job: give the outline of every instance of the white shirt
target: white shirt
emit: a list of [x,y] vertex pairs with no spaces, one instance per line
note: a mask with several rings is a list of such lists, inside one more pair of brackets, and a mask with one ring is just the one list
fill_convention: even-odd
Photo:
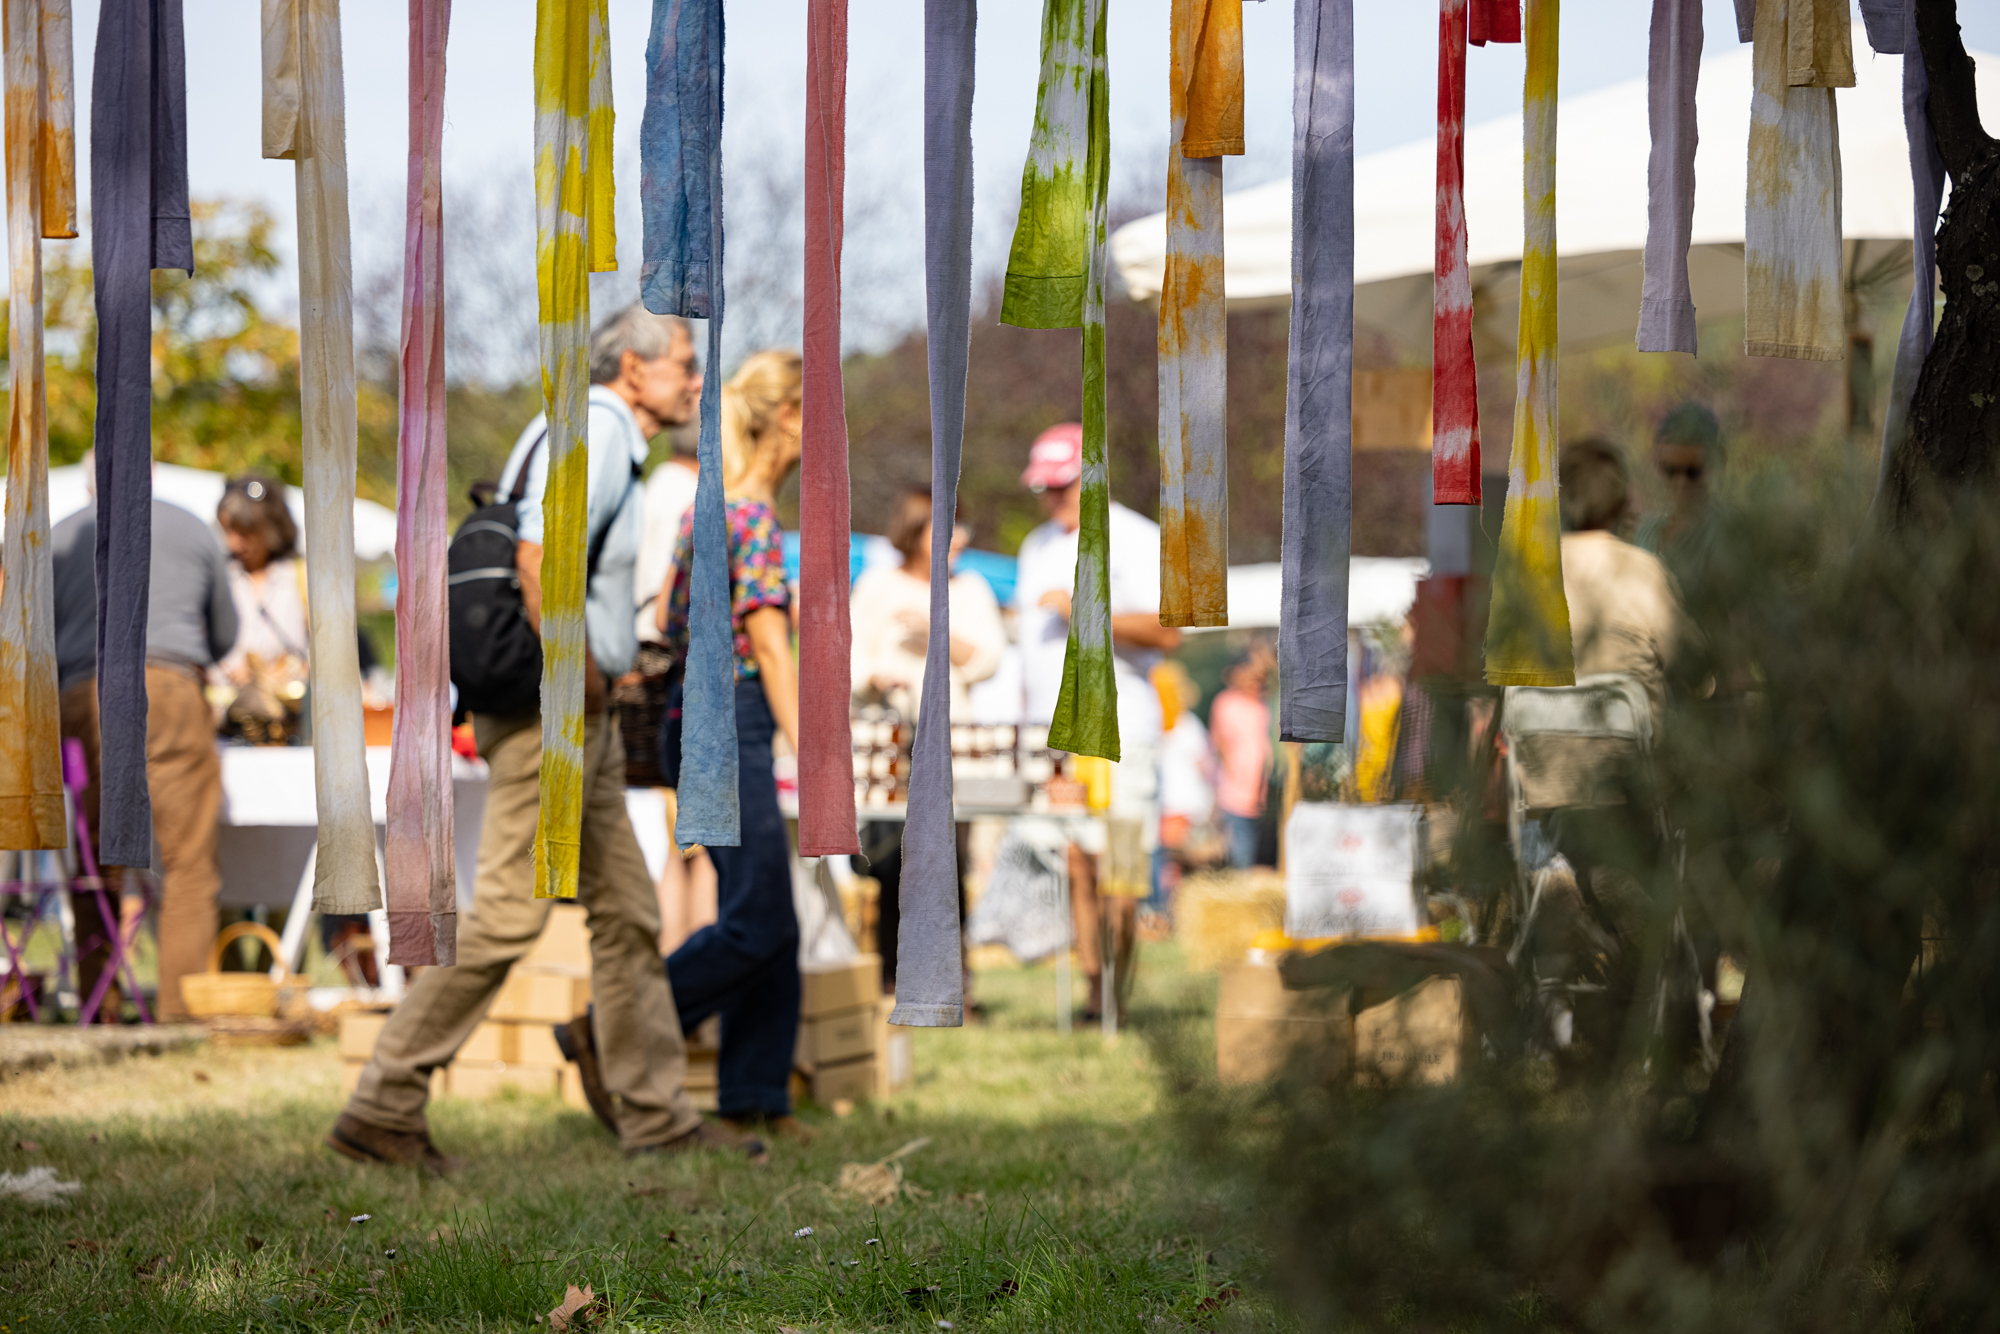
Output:
[[[864,571],[852,590],[852,686],[859,693],[876,680],[908,689],[913,701],[920,700],[926,666],[927,636],[914,633],[905,622],[928,621],[930,600],[929,579],[912,575],[899,566],[880,566]],[[998,605],[986,580],[975,574],[958,574],[949,579],[947,587],[951,639],[971,645],[972,657],[950,669],[950,714],[955,721],[969,721],[967,685],[991,677],[1007,644]]]
[[[1038,604],[1048,591],[1074,592],[1079,535],[1052,520],[1034,529],[1023,541],[1017,559],[1016,607],[1018,636],[1022,652],[1026,719],[1043,724],[1051,721],[1059,695],[1069,628],[1068,619]],[[1113,501],[1109,508],[1110,614],[1158,614],[1159,605],[1160,530],[1157,524]],[[1156,745],[1161,729],[1159,703],[1148,676],[1162,655],[1153,650],[1135,648],[1113,640],[1121,742],[1136,745]]]
[[1215,804],[1214,781],[1214,757],[1208,733],[1200,718],[1186,709],[1177,716],[1174,727],[1165,733],[1158,754],[1160,774],[1159,795],[1162,814],[1186,816],[1193,824],[1203,824],[1210,818]]
[[635,596],[638,613],[637,635],[642,642],[660,642],[662,637],[656,626],[654,611],[672,561],[682,517],[694,502],[698,472],[680,457],[656,467],[646,481],[643,506],[643,527],[635,574]]
[[[610,678],[624,675],[636,656],[634,572],[640,549],[643,501],[636,479],[649,454],[648,444],[628,404],[606,386],[592,385],[588,397],[587,445],[589,469],[587,543],[610,524],[586,596],[585,619],[590,648],[601,670]],[[529,466],[528,483],[516,510],[519,540],[544,545],[543,503],[549,451],[544,441],[545,415],[538,414],[518,438],[499,479],[497,496],[509,496],[524,455],[541,441]]]

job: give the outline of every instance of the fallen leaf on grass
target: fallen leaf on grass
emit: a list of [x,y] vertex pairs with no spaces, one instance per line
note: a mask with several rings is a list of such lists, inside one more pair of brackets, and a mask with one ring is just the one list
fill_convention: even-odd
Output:
[[1195,1308],[1198,1314],[1211,1314],[1219,1310],[1240,1295],[1240,1290],[1235,1284],[1227,1284],[1212,1295],[1202,1300]]
[[102,1142],[102,1137],[99,1133],[92,1132],[87,1137],[89,1143],[97,1144]]
[[591,1285],[587,1284],[580,1289],[574,1284],[568,1286],[564,1300],[547,1315],[551,1329],[560,1334],[570,1329],[572,1321],[579,1317],[590,1318],[599,1307],[593,1294]]
[[205,1083],[212,1082],[210,1076],[207,1072],[200,1070],[193,1071],[193,1077],[196,1082]]
[[987,1295],[988,1302],[996,1302],[1019,1292],[1019,1285],[1017,1281],[1011,1278],[1002,1281],[1000,1285]]
[[134,1267],[134,1273],[142,1278],[151,1279],[159,1277],[161,1270],[171,1263],[171,1257],[167,1255],[155,1255],[141,1262]]
[[245,1240],[246,1247],[253,1253],[262,1249],[265,1244],[262,1239],[255,1236],[247,1236]]
[[66,1241],[66,1246],[72,1250],[79,1250],[94,1253],[102,1251],[104,1247],[102,1242],[93,1239],[73,1238]]
[[31,1139],[21,1139],[16,1142],[15,1148],[21,1152],[30,1153],[40,1152],[42,1146],[38,1142]]
[[974,1192],[954,1194],[953,1198],[955,1202],[966,1205],[977,1205],[982,1206],[986,1204],[986,1193],[982,1190]]

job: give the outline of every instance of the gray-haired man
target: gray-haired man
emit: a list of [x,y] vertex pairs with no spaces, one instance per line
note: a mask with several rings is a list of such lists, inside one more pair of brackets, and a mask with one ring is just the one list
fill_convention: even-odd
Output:
[[[614,718],[607,716],[605,680],[627,671],[636,651],[633,574],[640,542],[642,491],[636,480],[654,433],[692,417],[701,378],[687,324],[631,306],[607,319],[592,335],[588,425],[589,537],[605,536],[586,593],[587,631],[581,891],[591,937],[594,1018],[581,1016],[562,1032],[578,1059],[593,1109],[630,1152],[708,1146],[762,1154],[762,1145],[706,1125],[685,1095],[685,1047],[671,994],[659,965],[660,916],[653,886],[625,810],[623,748]],[[355,1091],[328,1138],[331,1148],[358,1160],[449,1167],[429,1138],[425,1113],[430,1071],[449,1062],[479,1024],[513,964],[530,951],[545,926],[551,902],[533,898],[533,843],[539,811],[540,716],[530,712],[508,717],[474,715],[475,734],[490,774],[472,909],[460,922],[456,966],[424,971],[386,1025]],[[546,451],[544,419],[539,415],[521,434],[498,484],[505,495],[525,467],[527,482],[517,509],[517,563],[528,618],[539,625]]]

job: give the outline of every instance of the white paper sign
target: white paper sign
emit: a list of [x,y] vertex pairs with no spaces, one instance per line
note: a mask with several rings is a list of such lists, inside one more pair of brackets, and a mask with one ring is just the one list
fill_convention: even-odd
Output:
[[1420,805],[1362,805],[1297,802],[1285,832],[1286,934],[1295,939],[1338,937],[1407,937],[1415,935],[1424,920],[1415,889]]

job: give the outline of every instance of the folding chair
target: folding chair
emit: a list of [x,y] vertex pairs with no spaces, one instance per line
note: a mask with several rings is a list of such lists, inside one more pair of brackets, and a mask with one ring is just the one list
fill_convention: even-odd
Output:
[[9,916],[0,912],[0,945],[7,955],[8,975],[18,990],[18,1001],[26,1010],[31,1022],[42,1018],[40,989],[29,985],[26,964],[27,948],[38,930],[53,918],[56,937],[57,994],[68,977],[71,958],[69,943],[61,921],[63,877],[38,874],[47,871],[47,853],[22,851],[5,854],[13,859],[12,874],[0,883],[0,896],[27,900],[23,923],[17,928],[9,924]]
[[[80,795],[89,782],[86,754],[81,740],[71,737],[63,741],[63,781],[71,815],[72,850],[77,871],[69,886],[72,895],[89,896],[96,904],[99,922],[91,925],[80,919],[74,923],[74,958],[80,970],[82,960],[102,945],[106,954],[89,997],[82,998],[77,1023],[85,1027],[93,1022],[114,980],[122,977],[143,1024],[153,1022],[137,979],[129,952],[154,902],[155,894],[151,871],[138,871],[140,911],[133,915],[129,926],[124,922],[122,886],[106,886],[100,873]],[[86,937],[86,931],[100,928],[102,933]]]

